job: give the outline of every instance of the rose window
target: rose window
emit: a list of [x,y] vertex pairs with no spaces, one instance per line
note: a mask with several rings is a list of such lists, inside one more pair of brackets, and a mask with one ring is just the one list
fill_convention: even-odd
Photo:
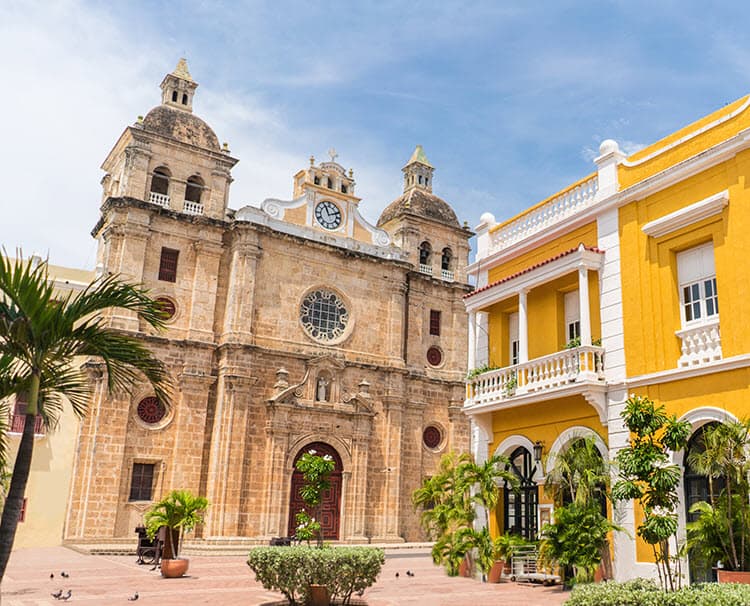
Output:
[[343,301],[333,292],[321,289],[313,291],[304,298],[300,307],[300,320],[304,329],[310,337],[318,341],[329,342],[337,339],[343,335],[349,320],[349,313]]
[[436,427],[431,425],[425,428],[423,432],[423,442],[426,447],[432,449],[436,449],[440,444],[442,440],[442,435],[440,430]]
[[156,424],[163,420],[166,414],[166,409],[163,403],[158,400],[158,398],[152,396],[144,398],[140,401],[137,407],[137,412],[138,416],[144,423],[151,424]]

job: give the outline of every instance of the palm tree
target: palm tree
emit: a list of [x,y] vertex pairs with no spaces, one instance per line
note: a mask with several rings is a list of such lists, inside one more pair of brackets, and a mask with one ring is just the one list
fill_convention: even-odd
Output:
[[202,523],[205,510],[209,506],[206,497],[196,496],[185,490],[175,490],[154,505],[145,515],[145,522],[149,537],[153,540],[161,527],[167,527],[165,558],[176,559],[180,553],[185,533],[189,532],[197,525]]
[[155,328],[162,328],[164,316],[160,306],[144,289],[124,282],[113,276],[97,279],[80,292],[60,296],[49,281],[46,261],[35,266],[19,258],[12,262],[0,252],[0,400],[15,395],[26,402],[25,423],[0,524],[0,582],[3,577],[11,552],[31,465],[35,419],[40,416],[48,430],[56,427],[66,398],[79,418],[85,416],[91,394],[91,387],[76,361],[80,356],[100,358],[106,367],[109,390],[124,389],[145,377],[153,387],[155,394],[166,407],[170,405],[170,382],[164,365],[137,339],[107,327],[101,312],[111,308],[118,308],[132,312]]

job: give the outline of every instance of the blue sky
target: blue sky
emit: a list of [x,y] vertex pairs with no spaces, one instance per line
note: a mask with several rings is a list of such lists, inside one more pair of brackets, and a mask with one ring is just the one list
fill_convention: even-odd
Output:
[[715,3],[708,13],[704,2],[227,2],[24,2],[6,1],[0,4],[0,113],[0,174],[3,184],[1,245],[49,255],[52,263],[93,267],[95,246],[88,232],[97,220],[101,195],[99,166],[125,126],[159,102],[159,82],[184,54],[198,86],[194,107],[239,158],[229,206],[257,205],[267,197],[290,198],[292,177],[312,153],[321,160],[333,145],[343,166],[354,168],[363,213],[372,221],[401,190],[401,168],[419,142],[436,168],[435,188],[472,227],[488,209],[501,221],[594,170],[592,160],[602,139],[613,138],[628,152],[647,144],[749,92],[750,38],[746,34],[750,6],[742,2]]

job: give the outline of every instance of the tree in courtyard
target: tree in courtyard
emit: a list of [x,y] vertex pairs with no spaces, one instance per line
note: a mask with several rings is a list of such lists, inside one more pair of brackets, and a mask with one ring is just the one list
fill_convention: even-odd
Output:
[[449,575],[457,576],[462,559],[475,548],[479,549],[479,562],[485,574],[494,560],[492,553],[494,548],[486,527],[481,530],[475,530],[476,506],[482,507],[486,512],[496,506],[499,498],[498,481],[505,480],[513,489],[518,487],[519,480],[510,469],[507,457],[496,455],[481,464],[476,464],[468,453],[458,454],[450,453],[442,456],[437,474],[424,480],[422,486],[413,493],[412,500],[415,506],[422,509],[421,524],[430,537],[436,541],[432,551],[434,563],[444,565]]
[[66,398],[78,418],[86,415],[92,389],[80,365],[81,359],[93,357],[104,361],[108,390],[126,389],[144,376],[150,382],[157,397],[166,406],[170,405],[170,383],[164,366],[140,340],[106,326],[102,311],[112,308],[130,311],[155,328],[163,327],[164,314],[159,303],[150,298],[144,289],[124,282],[113,276],[96,279],[81,292],[62,295],[56,294],[49,279],[46,262],[34,265],[19,258],[13,262],[0,253],[0,401],[14,395],[26,403],[24,427],[0,524],[0,582],[4,576],[14,540],[32,460],[35,422],[38,415],[49,430],[56,428]]
[[685,449],[690,431],[690,423],[678,421],[675,415],[667,415],[663,406],[658,406],[648,398],[634,395],[627,400],[622,416],[626,426],[630,432],[629,446],[619,451],[616,457],[619,478],[612,488],[613,499],[617,501],[634,500],[638,501],[643,512],[643,518],[638,525],[637,534],[652,548],[661,584],[664,589],[671,591],[679,589],[681,583],[680,556],[684,546],[677,541],[678,520],[677,507],[679,502],[678,489],[681,473],[677,465],[670,463],[670,453]]
[[335,468],[335,460],[328,454],[320,455],[313,449],[303,453],[297,461],[295,466],[303,475],[304,483],[300,490],[300,495],[306,507],[296,514],[296,539],[309,541],[316,538],[319,549],[323,547],[322,527],[320,523],[323,494],[330,486],[330,476]]

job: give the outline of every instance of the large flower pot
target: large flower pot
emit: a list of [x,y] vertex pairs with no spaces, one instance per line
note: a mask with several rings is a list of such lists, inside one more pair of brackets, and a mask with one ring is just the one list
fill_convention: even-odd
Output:
[[501,582],[503,574],[506,568],[506,562],[503,560],[495,560],[493,565],[488,574],[487,583],[497,583]]
[[330,597],[328,589],[325,585],[321,585],[311,584],[309,587],[309,594],[307,602],[307,606],[329,606],[330,602]]
[[181,559],[161,559],[161,573],[164,578],[175,578],[182,577],[187,572],[189,565],[189,560],[180,558]]
[[458,573],[460,577],[471,577],[472,573],[471,566],[467,556],[461,562],[459,568],[459,573]]
[[750,584],[750,571],[730,571],[722,569],[717,569],[718,582],[723,583],[733,583]]

